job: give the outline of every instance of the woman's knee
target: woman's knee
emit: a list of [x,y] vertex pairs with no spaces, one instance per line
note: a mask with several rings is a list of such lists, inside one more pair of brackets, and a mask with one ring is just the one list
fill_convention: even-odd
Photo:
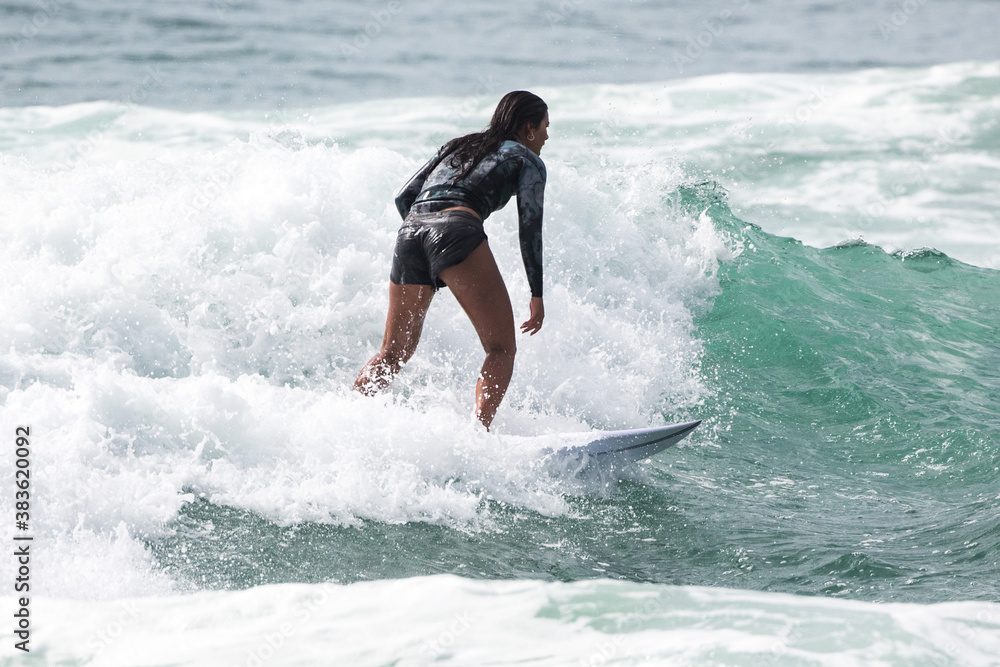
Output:
[[500,339],[482,342],[485,352],[489,355],[509,356],[512,361],[516,354],[516,340],[512,337],[508,339]]

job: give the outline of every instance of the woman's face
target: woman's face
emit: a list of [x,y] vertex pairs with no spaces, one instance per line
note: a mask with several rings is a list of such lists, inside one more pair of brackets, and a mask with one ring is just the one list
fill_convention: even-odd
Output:
[[546,115],[537,128],[532,128],[529,123],[527,131],[523,132],[521,138],[522,143],[538,156],[542,147],[545,143],[548,137],[547,129],[549,125],[549,119],[547,111]]

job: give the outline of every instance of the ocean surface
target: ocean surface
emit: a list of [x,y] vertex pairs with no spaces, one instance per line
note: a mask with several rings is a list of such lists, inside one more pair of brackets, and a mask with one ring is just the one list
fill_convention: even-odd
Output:
[[[0,420],[10,448],[0,473],[0,511],[8,553],[15,530],[15,427],[31,428],[31,653],[17,651],[10,621],[0,627],[0,665],[248,665],[795,665],[1000,665],[1000,51],[1000,3],[933,0],[875,3],[521,1],[474,10],[445,3],[72,2],[0,2]],[[392,243],[400,222],[391,199],[404,181],[444,140],[483,127],[502,93],[523,86],[543,95],[551,110],[545,228],[546,322],[538,336],[520,339],[514,380],[490,434],[472,419],[472,389],[483,355],[471,325],[446,289],[434,297],[419,350],[390,390],[372,400],[349,390],[355,375],[382,340]],[[559,433],[656,425],[690,419],[705,421],[684,443],[629,469],[560,470],[538,452]],[[485,223],[516,312],[526,319],[529,294],[519,255],[514,205]],[[0,556],[3,617],[11,619],[17,562]]]

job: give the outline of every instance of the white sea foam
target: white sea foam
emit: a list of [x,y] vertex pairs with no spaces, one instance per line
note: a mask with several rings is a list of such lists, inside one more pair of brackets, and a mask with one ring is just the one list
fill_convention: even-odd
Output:
[[[353,665],[546,665],[830,665],[950,665],[970,667],[995,665],[1000,648],[1000,609],[996,604],[965,602],[929,605],[881,604],[722,589],[641,584],[606,580],[568,583],[474,581],[443,575],[347,585],[271,585],[238,592],[205,592],[192,595],[125,599],[100,603],[42,599],[33,602],[40,624],[33,638],[33,665],[59,665],[71,660],[107,667],[157,665]],[[6,642],[0,652],[8,660],[16,651]]]
[[[0,217],[0,399],[4,423],[32,425],[38,513],[34,526],[49,546],[37,563],[39,587],[50,595],[109,598],[170,592],[174,583],[154,566],[142,540],[166,535],[181,506],[197,497],[255,512],[278,524],[424,521],[472,531],[490,525],[490,498],[553,517],[568,512],[567,495],[591,491],[586,482],[555,478],[512,436],[658,423],[667,413],[689,413],[706,394],[697,371],[702,347],[691,322],[715,295],[717,266],[740,251],[719,233],[708,214],[687,217],[668,206],[664,197],[686,182],[708,176],[730,185],[748,220],[822,246],[859,234],[851,225],[832,224],[831,201],[855,216],[914,159],[932,173],[891,199],[886,215],[872,215],[865,239],[892,247],[935,246],[965,260],[995,267],[1000,249],[994,242],[997,172],[989,122],[997,98],[961,91],[998,80],[996,63],[825,75],[726,75],[665,83],[541,90],[552,108],[553,134],[544,154],[551,175],[546,200],[546,324],[540,335],[520,341],[516,377],[491,435],[477,430],[471,419],[471,389],[483,356],[471,326],[447,291],[435,297],[419,352],[388,394],[370,401],[348,391],[354,375],[380,341],[386,308],[388,263],[398,218],[390,199],[397,188],[442,140],[483,125],[493,102],[444,99],[381,101],[260,118],[245,114],[193,114],[102,103],[0,111],[0,180],[5,198]],[[487,231],[521,319],[528,303],[512,206],[487,221]],[[919,230],[904,219],[929,208],[940,224]],[[948,143],[934,143],[937,127],[958,127]],[[109,584],[93,574],[109,564],[120,574]],[[890,125],[884,107],[905,109]],[[0,511],[9,516],[11,497],[3,496]]]
[[[996,217],[1000,165],[994,120],[999,106],[1000,62],[963,62],[923,68],[884,68],[825,74],[722,74],[656,83],[576,86],[539,90],[551,105],[552,130],[545,157],[569,164],[600,181],[604,161],[611,158],[620,164],[652,163],[657,168],[716,179],[732,189],[734,205],[767,230],[823,248],[859,236],[890,251],[934,247],[962,261],[993,268],[1000,267],[1000,245]],[[268,134],[287,146],[320,144],[387,149],[417,160],[454,135],[479,129],[489,116],[494,99],[433,98],[370,101],[334,107],[270,112],[187,113],[105,103],[87,103],[67,107],[0,110],[0,149],[7,164],[25,155],[37,166],[95,163],[163,154],[166,150],[220,150],[234,140]],[[209,179],[194,189],[226,190],[233,179],[222,163],[201,173]],[[382,172],[395,188],[404,170]],[[374,175],[362,169],[353,173],[368,180]]]
[[[354,375],[380,343],[386,308],[389,258],[399,220],[391,196],[422,159],[380,146],[343,147],[249,121],[130,108],[115,129],[103,128],[87,154],[60,158],[69,143],[60,139],[0,163],[6,199],[0,225],[3,250],[0,337],[4,421],[32,425],[38,511],[34,527],[51,546],[37,565],[40,590],[85,598],[169,592],[173,582],[155,570],[141,541],[166,536],[183,505],[197,498],[254,512],[278,524],[424,521],[472,531],[491,525],[491,501],[553,516],[567,513],[566,494],[586,493],[588,481],[559,479],[517,435],[661,424],[666,413],[684,413],[704,397],[696,366],[701,352],[691,319],[715,294],[717,263],[732,253],[707,216],[695,219],[667,208],[664,197],[684,180],[676,165],[663,158],[578,165],[550,157],[546,225],[546,324],[540,335],[520,340],[516,376],[491,435],[472,420],[472,389],[483,355],[472,326],[446,289],[434,299],[418,353],[387,394],[370,400],[349,391]],[[529,298],[518,248],[514,206],[487,220],[487,232],[509,286],[517,317],[526,317]],[[42,111],[52,126],[90,125],[113,108],[101,104]],[[412,127],[413,115],[400,106],[376,124],[402,133]],[[87,576],[100,563],[114,563],[123,575],[108,587]],[[414,132],[419,138],[439,128],[428,120]],[[246,137],[216,141],[215,132],[238,135],[250,128]]]

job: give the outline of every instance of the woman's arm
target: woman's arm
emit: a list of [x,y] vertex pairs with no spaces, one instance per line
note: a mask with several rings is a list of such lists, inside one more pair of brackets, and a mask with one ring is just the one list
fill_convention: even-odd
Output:
[[422,192],[425,180],[446,154],[451,141],[440,148],[436,154],[426,163],[417,172],[406,184],[395,197],[395,205],[401,217],[405,220],[416,198]]
[[546,177],[544,165],[536,157],[534,161],[522,158],[517,197],[518,203],[520,249],[532,297],[542,298],[542,223],[545,181]]

